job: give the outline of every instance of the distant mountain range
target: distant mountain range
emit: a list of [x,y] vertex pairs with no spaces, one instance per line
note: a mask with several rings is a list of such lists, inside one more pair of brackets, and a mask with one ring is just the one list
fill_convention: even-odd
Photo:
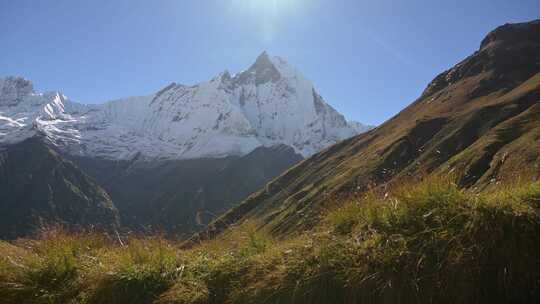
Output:
[[397,115],[375,129],[336,144],[310,157],[271,182],[211,224],[207,230],[194,239],[210,237],[224,230],[230,225],[249,219],[280,236],[308,229],[316,225],[321,214],[344,199],[362,197],[369,188],[384,191],[393,185],[407,183],[434,175],[453,176],[460,186],[476,191],[493,189],[502,183],[540,178],[540,19],[529,23],[507,24],[499,27],[487,35],[476,52],[450,69],[437,76],[427,87],[421,96]]
[[[123,224],[135,229],[162,229],[179,233],[196,231],[220,214],[302,159],[327,147],[371,128],[356,122],[348,122],[317,93],[312,84],[282,58],[270,56],[264,51],[249,69],[231,76],[227,70],[210,81],[191,86],[172,83],[153,95],[116,100],[96,105],[75,103],[59,92],[37,93],[30,81],[19,77],[0,78],[0,147],[9,157],[0,166],[6,180],[26,187],[2,188],[0,208],[8,210],[0,215],[0,220],[13,214],[25,214],[24,219],[12,216],[0,234],[12,236],[18,231],[27,232],[26,222],[32,222],[32,227],[49,222],[86,225],[92,221],[77,221],[91,215],[90,209],[103,210],[100,206],[110,206],[111,214],[109,226],[118,226],[118,214]],[[22,161],[32,153],[42,153],[37,159],[53,162],[25,167],[24,174],[17,171],[15,160]],[[59,212],[58,206],[72,206],[74,197],[83,197],[88,209],[73,207],[72,213]],[[61,180],[58,184],[36,176],[53,176]],[[69,175],[64,178],[65,171],[59,170],[58,166],[69,168]],[[19,203],[29,193],[33,195],[32,200]],[[58,187],[62,187],[64,195],[56,195]],[[96,199],[88,193],[104,193]],[[34,170],[43,170],[37,175]]]
[[245,155],[260,146],[287,145],[305,157],[341,140],[367,130],[369,127],[355,122],[351,123],[323,100],[310,82],[284,60],[278,57],[270,57],[265,51],[248,70],[232,76],[226,71],[209,81],[197,85],[189,86],[172,83],[158,92],[148,96],[127,98],[96,105],[86,105],[72,102],[60,92],[36,93],[31,82],[22,78],[14,77],[0,78],[0,144],[12,144],[39,133],[66,154],[118,160],[130,159],[136,156],[150,160],[193,159],[209,157],[213,158]]

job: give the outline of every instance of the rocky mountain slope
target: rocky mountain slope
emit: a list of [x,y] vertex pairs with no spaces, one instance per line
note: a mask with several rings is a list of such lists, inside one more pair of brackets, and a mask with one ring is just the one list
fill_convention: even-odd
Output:
[[109,193],[122,216],[122,223],[131,229],[139,231],[164,231],[181,235],[188,235],[205,227],[209,222],[229,209],[237,203],[303,159],[301,155],[296,153],[293,148],[282,144],[270,147],[261,146],[244,156],[232,156],[221,158],[205,158],[151,162],[138,160],[118,161],[84,157],[72,158],[75,163],[95,179]]
[[64,160],[61,156],[38,139],[32,138],[11,146],[7,150],[0,150],[0,238],[7,238],[25,235],[44,225],[60,223],[72,227],[76,226],[110,228],[119,226],[118,213],[107,193],[94,181],[70,162]]
[[389,185],[440,173],[455,176],[462,187],[488,189],[501,182],[507,182],[521,178],[540,178],[540,20],[528,23],[506,24],[489,33],[475,53],[434,79],[419,98],[393,118],[373,130],[339,143],[314,155],[288,171],[217,220],[200,237],[212,236],[235,222],[253,218],[277,235],[284,235],[294,231],[308,229],[316,223],[320,213],[342,198],[361,196],[370,187],[384,188]]
[[356,123],[348,123],[345,118],[324,101],[307,79],[282,59],[263,53],[249,69],[233,76],[225,72],[209,81],[191,86],[172,83],[156,93],[148,96],[127,98],[98,105],[85,105],[70,101],[67,97],[58,92],[36,93],[31,82],[22,78],[8,77],[0,79],[0,144],[11,144],[40,133],[65,153],[71,155],[117,160],[127,160],[137,156],[149,160],[164,160],[225,157],[245,155],[258,147],[284,144],[293,147],[297,153],[308,156],[332,144],[366,130],[366,126]]
[[[189,233],[197,230],[305,157],[339,141],[369,129],[358,122],[349,122],[322,99],[308,80],[282,59],[264,53],[245,71],[232,75],[225,72],[207,82],[191,86],[170,84],[155,94],[112,101],[97,105],[86,105],[74,102],[59,92],[37,93],[30,81],[16,77],[0,78],[0,147],[8,150],[26,140],[38,138],[58,151],[52,164],[73,162],[106,190],[119,210],[123,223],[136,230],[161,229],[169,232]],[[42,197],[31,204],[48,206],[50,201]],[[51,194],[64,184],[48,184]],[[15,208],[16,200],[5,200],[6,208]],[[67,220],[52,213],[46,220]],[[55,198],[54,204],[72,204],[61,198]],[[87,214],[75,214],[71,219],[76,221]],[[37,149],[35,145],[25,144],[19,147]],[[14,196],[6,188],[0,195]],[[32,176],[32,167],[27,167],[25,173]]]

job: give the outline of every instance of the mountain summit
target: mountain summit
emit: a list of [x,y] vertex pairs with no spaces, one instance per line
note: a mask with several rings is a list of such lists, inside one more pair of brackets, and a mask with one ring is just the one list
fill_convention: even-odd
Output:
[[[12,151],[14,146],[32,149],[36,147],[22,144],[35,138],[63,162],[74,164],[73,171],[84,173],[105,191],[117,210],[123,224],[135,230],[162,229],[170,232],[187,233],[197,231],[214,218],[301,160],[335,143],[364,131],[368,128],[356,122],[348,122],[317,93],[312,83],[282,58],[270,56],[264,51],[247,70],[234,74],[225,71],[208,81],[191,86],[171,83],[152,95],[126,98],[95,105],[85,105],[71,101],[60,92],[37,93],[31,82],[19,77],[0,78],[0,151]],[[48,221],[85,219],[86,211],[79,208],[72,217],[33,210],[46,210],[49,205],[70,206],[71,195],[37,198],[35,203],[20,207],[27,214],[38,214]],[[0,207],[11,208],[18,200],[6,188],[2,194],[7,193]],[[64,190],[64,183],[50,184],[52,193]],[[38,174],[39,166],[30,166],[26,175]]]
[[63,94],[57,92],[41,94],[34,91],[31,82],[22,78],[10,77],[0,79],[0,144],[9,144],[40,134],[66,154],[117,160],[130,159],[137,155],[147,159],[188,159],[208,157],[215,158],[237,155],[245,155],[258,147],[284,144],[293,147],[296,152],[306,157],[334,143],[367,130],[362,124],[346,122],[344,117],[322,99],[309,81],[283,59],[263,52],[249,69],[231,76],[227,71],[209,81],[191,86],[172,83],[153,95],[127,98],[96,105],[85,105],[69,101]]

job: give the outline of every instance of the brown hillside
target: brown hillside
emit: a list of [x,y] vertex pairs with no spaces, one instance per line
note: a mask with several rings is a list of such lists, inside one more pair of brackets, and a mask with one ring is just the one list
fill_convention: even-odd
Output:
[[498,182],[510,180],[518,176],[539,177],[540,170],[540,20],[518,24],[506,24],[489,33],[482,42],[479,50],[449,70],[437,76],[428,86],[420,97],[397,115],[372,131],[339,143],[298,164],[210,225],[207,231],[199,236],[204,238],[219,232],[231,224],[247,218],[255,218],[277,236],[312,228],[322,212],[337,198],[362,194],[370,185],[381,186],[406,179],[418,178],[427,174],[453,172],[463,187],[485,189]]

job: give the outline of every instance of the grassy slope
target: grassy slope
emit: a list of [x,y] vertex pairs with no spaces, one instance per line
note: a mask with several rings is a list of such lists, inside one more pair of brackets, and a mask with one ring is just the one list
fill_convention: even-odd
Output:
[[413,186],[401,186],[383,197],[371,191],[362,201],[350,201],[327,215],[322,223],[312,232],[284,241],[278,241],[256,229],[254,222],[235,227],[219,237],[188,250],[178,249],[177,245],[157,237],[150,238],[124,237],[122,246],[115,237],[91,234],[70,234],[52,231],[36,240],[22,240],[12,243],[0,243],[0,297],[3,303],[306,303],[531,303],[540,301],[540,183],[511,187],[501,187],[496,191],[481,195],[459,189],[455,184],[443,181],[429,181]]
[[[0,299],[8,303],[367,303],[540,303],[540,183],[527,184],[515,177],[538,179],[539,138],[540,64],[540,31],[517,34],[505,26],[485,39],[480,51],[435,79],[417,101],[377,129],[329,148],[292,168],[214,223],[216,237],[187,249],[158,237],[150,238],[124,237],[122,243],[114,236],[52,232],[36,240],[20,240],[14,243],[0,243]],[[457,178],[455,183],[433,178],[416,183],[423,175],[446,175],[450,172]],[[510,45],[500,41],[501,37],[510,39]],[[511,40],[525,38],[527,43]]]
[[285,236],[295,232],[308,230],[316,224],[324,210],[332,207],[333,203],[348,197],[360,196],[371,187],[382,187],[436,173],[451,172],[459,177],[460,186],[483,189],[497,183],[512,180],[520,176],[537,179],[540,175],[539,161],[540,157],[539,117],[540,87],[540,22],[527,27],[502,26],[488,35],[478,51],[454,67],[435,78],[419,99],[397,115],[374,130],[335,145],[298,164],[213,223],[206,232],[197,237],[204,238],[218,234],[231,224],[246,219],[256,219],[276,236]]

